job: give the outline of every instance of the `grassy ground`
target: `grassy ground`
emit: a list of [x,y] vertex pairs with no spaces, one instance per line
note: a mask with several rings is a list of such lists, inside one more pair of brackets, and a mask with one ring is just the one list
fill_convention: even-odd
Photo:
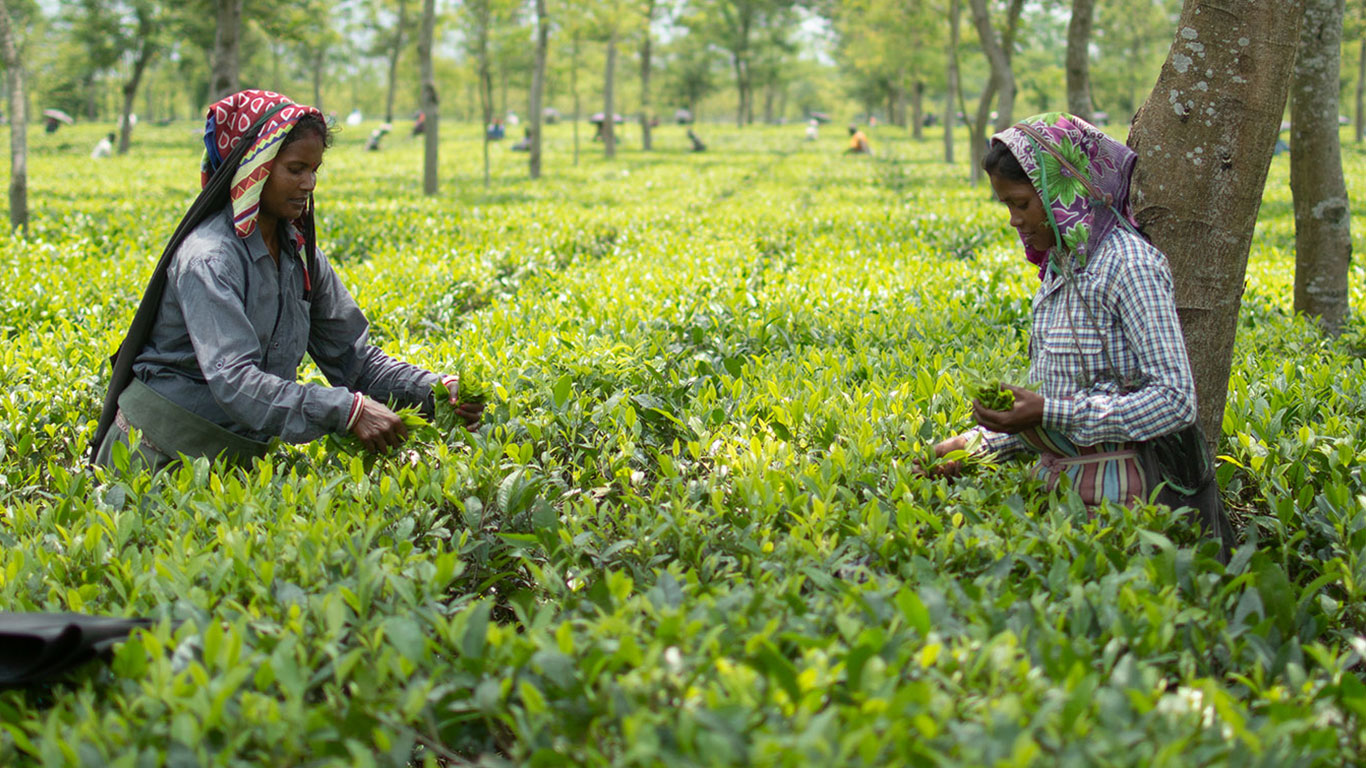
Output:
[[[10,610],[71,610],[163,620],[66,684],[0,693],[0,762],[63,764],[462,764],[1054,765],[1339,764],[1362,758],[1366,487],[1361,320],[1332,342],[1289,313],[1294,241],[1285,156],[1275,159],[1252,255],[1219,469],[1246,542],[1226,569],[1193,537],[1187,517],[1158,508],[1084,510],[1067,493],[1044,494],[1018,463],[985,468],[963,481],[925,480],[909,470],[932,440],[969,424],[964,371],[1021,379],[1033,277],[987,188],[966,186],[966,166],[940,163],[941,145],[874,131],[874,158],[842,157],[839,130],[806,144],[801,128],[701,128],[709,152],[688,154],[681,127],[660,128],[654,153],[639,152],[634,128],[615,162],[586,139],[576,167],[569,125],[550,130],[545,180],[525,181],[525,156],[492,147],[492,185],[482,185],[480,146],[472,127],[445,125],[440,196],[420,196],[420,142],[396,134],[378,154],[360,149],[370,126],[348,129],[329,153],[318,193],[321,242],[372,321],[374,340],[399,358],[483,380],[495,392],[484,431],[375,461],[310,447],[286,448],[247,471],[194,464],[155,478],[90,475],[79,462],[103,393],[105,368],[162,244],[197,189],[198,151],[187,125],[142,130],[133,155],[90,162],[97,127],[30,135],[31,237],[0,240],[0,594]],[[1343,153],[1356,200],[1366,155],[1355,146]],[[1362,268],[1353,268],[1353,306],[1362,307]],[[102,501],[113,484],[127,497],[118,508]]]

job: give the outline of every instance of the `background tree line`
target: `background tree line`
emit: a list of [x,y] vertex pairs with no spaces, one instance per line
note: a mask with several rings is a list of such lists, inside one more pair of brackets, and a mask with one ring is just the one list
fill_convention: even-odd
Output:
[[[962,0],[963,32],[956,54],[959,76],[953,89],[948,85],[952,0],[547,0],[549,51],[544,79],[544,105],[569,114],[575,74],[584,103],[597,112],[605,95],[608,53],[615,56],[613,95],[621,113],[636,115],[643,104],[668,116],[681,107],[702,117],[743,123],[802,120],[815,111],[841,121],[871,117],[922,133],[927,118],[939,123],[944,100],[950,96],[972,116],[991,78],[990,45],[983,45],[972,2]],[[408,118],[420,109],[419,49],[423,0],[303,0],[283,6],[255,0],[61,0],[7,0],[30,79],[28,90],[32,108],[59,108],[82,120],[118,121],[133,84],[132,111],[145,120],[196,119],[204,104],[231,87],[251,85],[279,90],[343,116],[355,107],[371,117]],[[527,114],[535,61],[535,0],[436,0],[434,11],[434,74],[443,94],[441,112],[458,120],[482,118],[481,92],[488,92],[493,115]],[[1089,61],[1091,111],[1123,123],[1133,116],[1156,76],[1180,8],[1179,0],[1093,0],[1093,22],[1078,47]],[[1006,40],[1014,78],[1010,96],[1022,113],[1060,109],[1068,102],[1070,0],[982,0],[982,13]],[[488,83],[481,82],[480,15],[487,16],[483,50]],[[1345,44],[1353,66],[1358,56],[1355,37]]]

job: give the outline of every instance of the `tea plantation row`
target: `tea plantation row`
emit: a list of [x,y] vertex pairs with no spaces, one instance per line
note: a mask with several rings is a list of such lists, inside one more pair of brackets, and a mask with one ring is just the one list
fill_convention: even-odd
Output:
[[[32,139],[30,236],[0,238],[0,607],[159,618],[158,624],[64,684],[0,693],[0,763],[63,765],[1170,765],[1335,765],[1363,759],[1366,562],[1366,324],[1331,342],[1289,312],[1294,237],[1284,157],[1276,159],[1253,252],[1223,438],[1220,476],[1245,541],[1226,568],[1191,534],[1189,517],[1155,508],[1085,510],[1067,493],[1043,493],[1022,464],[993,465],[959,481],[921,479],[911,469],[932,442],[969,424],[965,371],[1023,380],[1033,275],[986,187],[967,187],[964,167],[938,163],[939,144],[878,133],[875,158],[842,157],[837,136],[805,144],[798,128],[709,129],[707,154],[686,154],[680,128],[660,130],[653,154],[628,147],[611,163],[590,143],[575,168],[566,125],[549,134],[547,179],[523,181],[524,157],[494,147],[494,186],[482,188],[477,141],[443,128],[443,195],[420,197],[420,144],[398,136],[380,153],[362,152],[363,129],[348,131],[329,154],[318,194],[322,243],[370,317],[375,340],[395,356],[484,381],[494,392],[484,429],[453,444],[422,443],[382,460],[330,452],[326,443],[282,451],[246,472],[196,463],[155,478],[91,474],[82,463],[113,350],[164,240],[195,191],[198,154],[185,126],[145,130],[134,154],[97,163],[84,159],[100,130],[80,127]],[[1366,154],[1348,148],[1349,176],[1361,198]],[[1352,273],[1354,307],[1362,307],[1362,268]]]

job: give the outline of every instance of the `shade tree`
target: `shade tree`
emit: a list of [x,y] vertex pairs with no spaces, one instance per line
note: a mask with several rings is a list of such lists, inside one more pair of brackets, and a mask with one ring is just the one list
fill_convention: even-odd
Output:
[[[1135,120],[1127,142],[1139,155],[1131,190],[1136,219],[1154,244],[1166,254],[1171,268],[1176,304],[1197,390],[1198,420],[1209,440],[1220,435],[1247,261],[1262,194],[1289,88],[1306,0],[1186,0],[1158,80]],[[1209,87],[1216,72],[1218,87]]]
[[22,53],[24,41],[19,34],[20,24],[32,14],[32,6],[19,0],[0,0],[0,55],[5,67],[11,128],[10,133],[10,181],[8,189],[10,226],[26,232],[28,220],[27,187],[27,105],[25,64]]
[[1340,333],[1349,311],[1348,275],[1352,251],[1350,205],[1343,175],[1339,134],[1339,71],[1345,0],[1304,0],[1305,9],[1296,58],[1290,99],[1291,105],[1290,179],[1295,217],[1296,263],[1294,285],[1294,310],[1316,317],[1327,333]]

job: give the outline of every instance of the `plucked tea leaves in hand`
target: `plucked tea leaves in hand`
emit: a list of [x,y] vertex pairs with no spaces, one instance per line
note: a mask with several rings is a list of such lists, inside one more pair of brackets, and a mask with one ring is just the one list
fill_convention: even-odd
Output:
[[998,380],[976,386],[970,394],[970,400],[975,400],[988,410],[1006,412],[1013,409],[1015,400],[1014,392],[1004,387]]

